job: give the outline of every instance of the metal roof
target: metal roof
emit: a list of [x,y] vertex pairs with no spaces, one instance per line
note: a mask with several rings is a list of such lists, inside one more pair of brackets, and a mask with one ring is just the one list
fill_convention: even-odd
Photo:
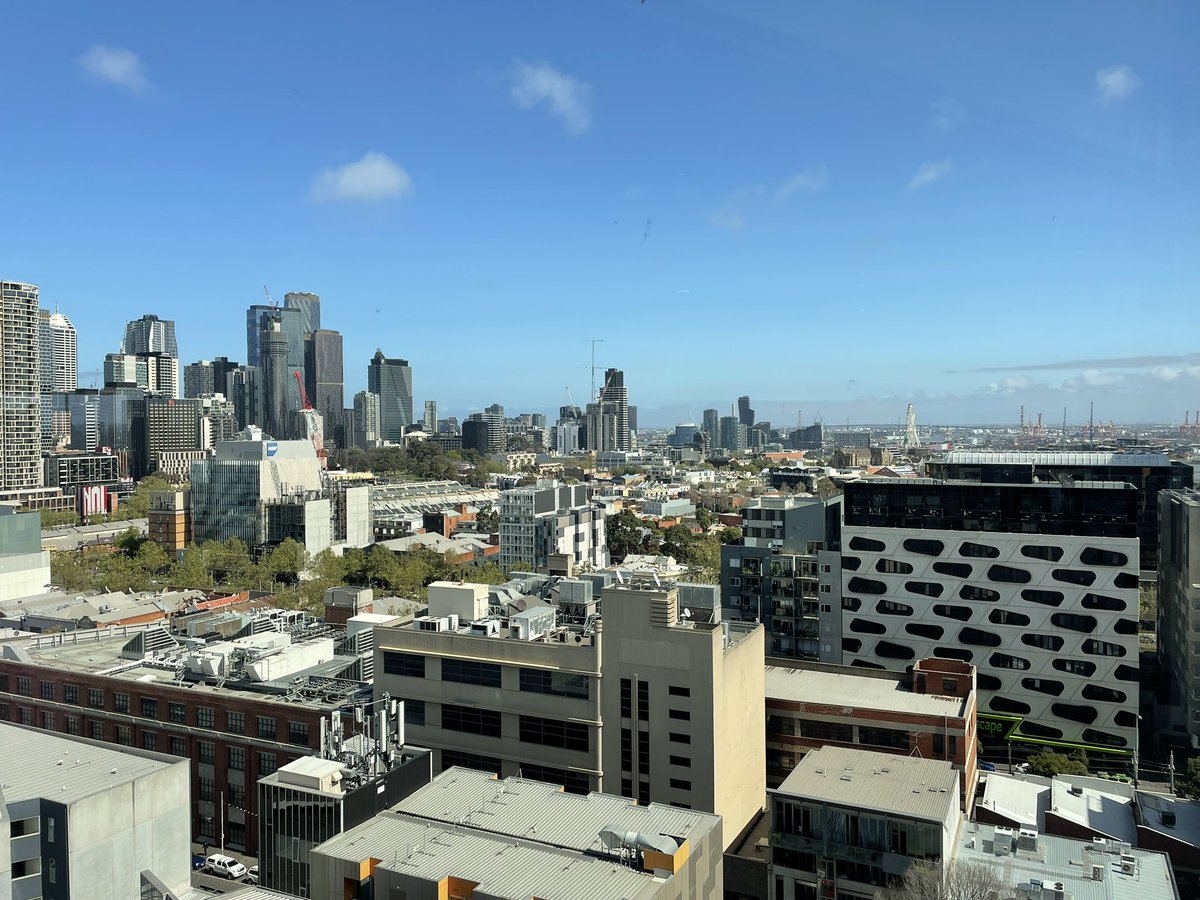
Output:
[[0,757],[4,762],[0,776],[0,791],[7,803],[41,797],[51,798],[58,803],[69,804],[119,785],[126,784],[176,765],[188,766],[187,760],[170,758],[131,748],[104,744],[0,722]]
[[850,748],[825,746],[807,753],[781,786],[770,793],[797,797],[874,813],[885,813],[919,820],[943,822],[959,804],[959,774],[949,761],[902,756]]
[[315,853],[355,862],[371,857],[382,860],[379,867],[410,877],[436,881],[451,875],[478,882],[477,892],[493,897],[526,900],[533,896],[553,900],[607,900],[656,897],[663,883],[652,874],[617,863],[617,857],[604,850],[598,833],[607,826],[654,835],[665,834],[684,839],[701,837],[721,821],[717,816],[656,804],[642,808],[629,799],[599,794],[584,796],[565,793],[557,786],[516,778],[498,780],[489,774],[453,767],[387,812],[320,845]]
[[942,459],[932,461],[953,464],[975,465],[984,464],[1024,464],[1044,466],[1117,466],[1140,467],[1171,466],[1170,460],[1165,453],[1123,453],[1095,451],[977,451],[958,450],[947,452]]
[[967,700],[950,696],[915,693],[897,678],[883,678],[845,673],[836,673],[798,667],[767,665],[765,669],[765,689],[768,702],[774,700],[845,705],[869,709],[958,718],[965,716]]

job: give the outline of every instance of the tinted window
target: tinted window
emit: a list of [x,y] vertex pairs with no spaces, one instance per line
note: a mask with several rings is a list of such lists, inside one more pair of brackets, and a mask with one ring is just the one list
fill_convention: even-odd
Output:
[[969,564],[937,561],[931,566],[935,572],[939,574],[960,578],[969,578],[972,573],[972,566]]
[[940,646],[934,648],[934,656],[941,658],[955,659],[970,663],[973,657],[972,651],[958,647],[946,647]]
[[852,571],[856,571],[860,568],[861,560],[856,557],[843,556],[841,562],[841,567],[845,570]]
[[1063,732],[1056,728],[1027,720],[1020,722],[1019,728],[1019,732],[1029,737],[1052,739],[1061,739],[1063,736]]
[[991,566],[988,570],[988,578],[993,581],[1007,583],[1027,583],[1031,580],[1031,576],[1027,571],[1012,567],[998,564]]
[[969,621],[972,613],[971,608],[945,604],[935,604],[932,608],[935,615],[959,620],[960,621]]
[[1002,694],[997,694],[990,698],[988,702],[988,708],[996,712],[1025,715],[1029,714],[1031,710],[1029,706],[1022,702],[1011,698]]
[[909,581],[905,583],[905,589],[910,592],[916,594],[929,597],[940,597],[945,587],[941,583],[931,582]]
[[1022,642],[1029,646],[1052,651],[1057,651],[1061,649],[1064,643],[1063,638],[1057,635],[1049,635],[1033,633],[1025,633],[1021,637]]
[[1126,589],[1134,588],[1138,587],[1138,578],[1135,574],[1127,572],[1119,572],[1114,579],[1114,584],[1117,588]]
[[1089,661],[1070,659],[1055,659],[1052,664],[1055,669],[1072,674],[1080,675],[1086,677],[1092,676],[1096,670],[1096,664]]
[[1138,623],[1134,620],[1126,618],[1120,618],[1115,621],[1113,629],[1115,633],[1129,635],[1138,633]]
[[1139,681],[1139,673],[1137,668],[1132,666],[1122,664],[1117,666],[1114,672],[1114,677],[1119,680],[1134,682]]
[[977,672],[977,687],[982,690],[988,690],[993,691],[1002,689],[1003,685],[1002,680],[993,675],[981,672]]
[[1087,593],[1082,597],[1081,605],[1086,609],[1104,610],[1113,611],[1123,611],[1127,608],[1125,601],[1118,599],[1092,593]]
[[1128,559],[1125,554],[1110,550],[1088,547],[1083,550],[1080,555],[1081,562],[1086,565],[1099,566],[1122,567],[1127,565]]
[[1115,724],[1121,727],[1133,728],[1137,726],[1138,719],[1137,714],[1129,710],[1119,710],[1114,717]]
[[1030,618],[1023,614],[1004,609],[993,609],[989,614],[989,621],[996,624],[1022,626],[1026,626],[1030,624]]
[[1083,730],[1082,735],[1083,739],[1088,742],[1100,746],[1105,746],[1122,747],[1127,746],[1127,741],[1122,737],[1103,731],[1088,728]]
[[878,641],[875,647],[875,655],[882,658],[906,660],[913,659],[915,655],[915,651],[910,647],[887,641]]
[[959,548],[959,554],[964,557],[985,558],[996,558],[1000,555],[998,548],[972,542],[963,542]]
[[849,581],[847,587],[849,591],[853,593],[870,594],[882,594],[887,591],[886,585],[882,582],[857,576],[853,576]]
[[1052,571],[1052,576],[1055,580],[1067,583],[1083,586],[1089,586],[1094,583],[1096,576],[1095,572],[1084,570],[1056,569]]
[[1064,595],[1061,592],[1038,589],[1023,589],[1021,592],[1022,599],[1031,602],[1052,606],[1060,606],[1064,599]]
[[842,608],[847,611],[856,612],[861,608],[861,600],[856,597],[843,597],[842,602]]
[[851,620],[849,628],[851,632],[873,634],[883,634],[887,631],[886,626],[882,623],[857,617]]
[[995,602],[999,600],[1000,596],[997,591],[987,588],[968,585],[964,585],[959,592],[960,599],[974,601]]
[[885,615],[892,615],[911,616],[913,613],[913,608],[905,604],[886,600],[879,600],[876,607],[876,612]]
[[1090,724],[1095,721],[1097,713],[1094,707],[1063,703],[1054,703],[1051,708],[1054,715],[1060,718],[1085,724]]
[[1062,694],[1064,690],[1064,684],[1056,680],[1041,678],[1023,678],[1021,684],[1028,690],[1058,696]]
[[860,536],[853,536],[849,543],[849,548],[856,551],[867,551],[880,552],[885,550],[885,544],[880,541]]
[[851,653],[858,653],[861,649],[862,643],[861,639],[853,638],[843,638],[842,643],[843,651]]
[[1000,636],[991,632],[981,629],[968,627],[962,629],[959,633],[959,639],[962,643],[966,644],[991,647],[998,646],[1001,642]]
[[1062,557],[1064,552],[1061,547],[1045,545],[1026,545],[1021,547],[1021,553],[1024,557],[1054,562],[1058,562]]
[[1097,620],[1093,616],[1071,613],[1054,613],[1051,617],[1051,623],[1057,627],[1090,634],[1095,628]]
[[1029,669],[1030,665],[1029,661],[1023,658],[1003,653],[993,653],[989,660],[990,665],[995,668],[1025,670]]
[[1083,687],[1082,696],[1085,699],[1108,702],[1122,703],[1126,701],[1126,694],[1118,690],[1094,684],[1088,684]]
[[1082,648],[1083,652],[1094,655],[1121,657],[1126,655],[1125,648],[1117,644],[1093,639],[1089,639],[1083,642]]
[[930,556],[937,556],[941,554],[944,548],[944,544],[940,540],[911,538],[904,540],[903,545],[904,549],[910,552]]
[[910,634],[924,638],[936,640],[941,638],[944,632],[944,628],[939,625],[934,625],[914,622],[905,625],[905,631]]

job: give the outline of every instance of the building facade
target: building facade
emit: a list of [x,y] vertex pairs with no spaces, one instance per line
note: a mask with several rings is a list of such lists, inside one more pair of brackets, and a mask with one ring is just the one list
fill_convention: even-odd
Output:
[[52,313],[46,309],[39,309],[40,374],[42,446],[45,450],[63,445],[70,439],[70,422],[69,411],[63,398],[78,387],[77,370],[77,335],[74,326],[66,316],[56,311]]
[[1193,489],[1161,491],[1158,496],[1159,534],[1158,557],[1158,620],[1157,624],[1159,657],[1165,669],[1167,693],[1171,707],[1177,714],[1174,718],[1193,748],[1200,747],[1200,644],[1196,637],[1200,632],[1200,492]]
[[41,446],[41,355],[38,290],[36,285],[0,280],[0,397],[3,401],[0,405],[0,491],[17,491],[42,487]]
[[353,418],[353,434],[352,441],[354,446],[362,448],[373,446],[381,440],[380,409],[380,400],[377,394],[367,391],[360,391],[354,395]]
[[178,359],[179,354],[174,321],[161,319],[154,314],[147,314],[139,319],[127,322],[122,352],[137,355],[144,355],[158,353]]
[[377,350],[368,367],[368,391],[379,397],[380,419],[380,439],[385,442],[400,443],[408,427],[413,424],[413,398],[412,371],[407,360],[386,358],[381,350]]
[[500,542],[500,565],[506,569],[522,564],[536,569],[545,567],[552,555],[567,553],[577,567],[586,565],[596,569],[603,568],[609,564],[603,509],[590,505],[585,485],[562,485],[552,481],[540,481],[535,485],[501,492],[499,504]]
[[841,603],[821,612],[822,643],[840,641],[842,662],[857,666],[902,669],[917,659],[933,656],[972,662],[978,669],[980,731],[984,740],[999,738],[1127,755],[1134,749],[1138,704],[1138,587],[1137,490],[1125,484],[985,484],[917,479],[866,479],[846,485],[841,560]]
[[19,512],[15,503],[0,503],[0,600],[4,601],[41,594],[46,590],[51,581],[50,554],[42,550],[40,537],[41,517],[39,512]]
[[322,415],[324,426],[324,439],[330,444],[340,432],[344,406],[343,365],[343,337],[338,331],[317,328],[307,334],[305,340],[305,357],[306,389],[313,407]]

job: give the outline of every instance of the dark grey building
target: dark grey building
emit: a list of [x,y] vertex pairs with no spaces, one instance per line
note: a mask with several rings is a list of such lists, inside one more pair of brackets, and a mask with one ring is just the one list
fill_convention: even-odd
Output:
[[750,397],[745,395],[738,398],[737,404],[738,408],[738,413],[737,417],[739,422],[748,428],[754,426],[755,416],[755,412],[750,403]]
[[306,335],[321,329],[320,296],[307,292],[290,292],[284,295],[285,308],[298,309],[300,316],[302,335]]
[[224,384],[224,393],[233,406],[239,429],[243,429],[250,425],[263,426],[262,369],[256,366],[238,366],[228,372]]
[[344,406],[343,364],[343,339],[340,333],[333,330],[317,329],[307,334],[305,340],[305,359],[306,387],[312,406],[322,414],[325,440],[330,443],[340,431]]
[[[262,332],[259,338],[259,356],[261,360],[263,375],[262,381],[263,427],[273,437],[280,440],[291,438],[290,411],[298,408],[298,403],[290,403],[291,393],[288,389],[288,381],[294,381],[288,361],[288,335],[283,331],[280,320],[267,317],[262,322]],[[295,388],[298,401],[298,384]]]
[[215,372],[212,362],[207,360],[201,360],[185,366],[183,372],[183,397],[188,398],[195,398],[214,393],[216,389]]
[[289,409],[299,409],[299,388],[292,373],[298,373],[304,377],[304,336],[302,310],[295,307],[278,307],[258,304],[250,306],[247,313],[247,365],[262,366],[261,336],[264,320],[278,320],[287,345],[288,383],[286,387]]
[[412,371],[407,360],[387,358],[378,349],[368,366],[368,391],[380,397],[380,439],[386,442],[399,443],[408,427],[413,424],[413,402]]
[[604,385],[600,391],[598,400],[601,416],[610,414],[615,416],[615,446],[597,449],[614,449],[627,452],[633,449],[630,421],[630,411],[627,388],[624,383],[624,371],[609,367],[605,373]]
[[[1200,746],[1200,655],[1194,652],[1195,635],[1200,632],[1200,493],[1191,488],[1182,490],[1163,490],[1158,495],[1159,542],[1158,555],[1158,652],[1166,675],[1164,697],[1167,703],[1158,705],[1156,713],[1160,715],[1170,709],[1175,715],[1174,725],[1186,739],[1191,750]],[[1165,730],[1167,722],[1158,720],[1157,727]]]
[[151,395],[134,403],[131,426],[132,450],[131,473],[136,480],[154,472],[157,453],[197,450],[199,446],[199,421],[202,411],[199,399],[179,399]]

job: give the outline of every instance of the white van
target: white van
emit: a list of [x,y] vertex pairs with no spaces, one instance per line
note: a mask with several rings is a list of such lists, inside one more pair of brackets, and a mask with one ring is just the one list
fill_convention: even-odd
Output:
[[201,871],[230,879],[237,879],[246,875],[247,869],[243,864],[234,858],[223,854],[214,854],[207,857]]

